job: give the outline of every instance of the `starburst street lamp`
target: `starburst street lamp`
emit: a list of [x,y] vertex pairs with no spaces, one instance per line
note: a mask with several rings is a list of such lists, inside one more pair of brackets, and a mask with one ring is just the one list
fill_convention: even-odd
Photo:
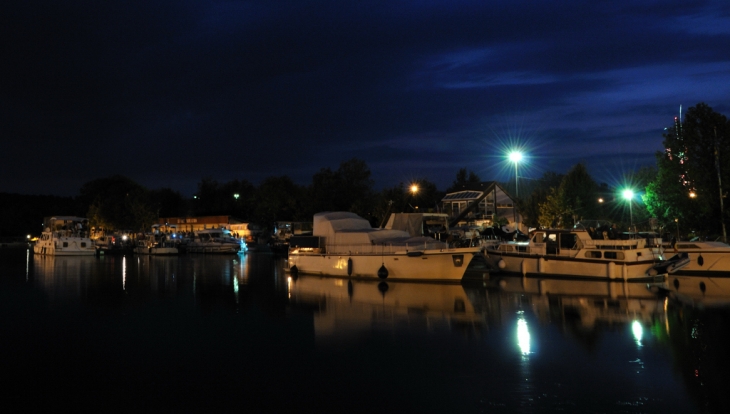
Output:
[[410,187],[410,191],[414,196],[419,190],[419,188],[417,184],[412,184]]
[[631,189],[627,189],[622,192],[624,198],[628,200],[630,209],[630,228],[633,228],[632,204],[634,195],[634,193]]

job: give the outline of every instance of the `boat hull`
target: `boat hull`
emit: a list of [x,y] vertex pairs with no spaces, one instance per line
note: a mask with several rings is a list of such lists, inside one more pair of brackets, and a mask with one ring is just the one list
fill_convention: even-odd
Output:
[[215,243],[188,243],[186,249],[187,252],[192,253],[199,253],[222,254],[234,254],[240,252],[240,246],[237,244],[227,243],[223,244]]
[[673,274],[682,275],[702,275],[720,277],[730,277],[730,252],[715,252],[707,251],[703,252],[689,251],[685,251],[689,259],[689,263]]
[[382,266],[387,270],[387,275],[384,279],[391,280],[442,282],[460,282],[475,253],[479,252],[479,248],[465,248],[433,251],[429,250],[409,253],[405,252],[390,254],[323,254],[290,252],[288,262],[290,272],[295,273],[342,277],[347,277],[369,279],[383,279],[378,273]]
[[96,254],[96,250],[93,242],[89,238],[77,237],[62,237],[58,238],[52,238],[48,240],[39,240],[33,247],[34,253],[41,255],[70,256],[92,256]]
[[647,273],[657,261],[651,260],[625,262],[617,261],[578,259],[570,257],[532,255],[518,255],[496,254],[488,253],[490,263],[504,273],[527,276],[564,277],[598,279],[634,279],[647,277]]
[[137,247],[133,250],[135,254],[146,255],[177,255],[179,252],[177,248],[171,247]]

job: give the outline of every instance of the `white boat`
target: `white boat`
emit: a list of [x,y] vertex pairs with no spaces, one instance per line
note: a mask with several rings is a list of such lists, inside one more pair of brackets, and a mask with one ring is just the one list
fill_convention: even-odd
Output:
[[154,235],[150,234],[138,240],[134,250],[135,254],[148,255],[175,255],[179,253],[179,251],[174,241],[167,238],[164,234],[160,235]]
[[44,225],[44,230],[39,238],[34,245],[33,248],[35,254],[64,256],[95,255],[96,251],[94,243],[89,237],[86,227],[87,220],[79,217],[65,216],[57,216],[47,219]]
[[687,264],[680,270],[673,273],[679,275],[708,276],[715,276],[730,277],[730,245],[721,242],[685,241],[679,241],[673,245],[666,244],[662,245],[662,248],[657,250],[667,256],[674,254],[685,255],[689,259]]
[[187,251],[193,253],[238,253],[241,249],[241,242],[230,235],[230,231],[222,228],[216,229],[209,229],[197,231],[192,239],[187,242]]
[[479,253],[479,247],[461,248],[451,248],[445,243],[429,237],[412,237],[407,231],[399,230],[372,228],[368,221],[353,213],[345,212],[327,212],[314,215],[312,236],[291,237],[288,264],[290,273],[294,276],[301,274],[311,274],[344,277],[416,281],[447,282],[460,282],[474,255]]
[[582,278],[625,279],[642,278],[658,274],[654,267],[663,264],[661,253],[647,245],[647,240],[643,238],[631,239],[606,239],[595,233],[593,238],[587,230],[576,228],[567,230],[556,229],[546,230],[539,230],[532,232],[528,241],[504,241],[494,245],[488,245],[485,250],[489,263],[499,268],[502,272],[527,276],[573,277]]

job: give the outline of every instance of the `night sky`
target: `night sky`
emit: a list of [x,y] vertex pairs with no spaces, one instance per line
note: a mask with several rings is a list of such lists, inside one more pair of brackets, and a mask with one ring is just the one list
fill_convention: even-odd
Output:
[[120,173],[151,189],[169,187],[191,196],[204,176],[220,182],[244,178],[257,185],[265,177],[287,175],[300,184],[308,184],[318,170],[358,157],[371,168],[377,189],[425,178],[444,190],[464,167],[486,180],[508,181],[515,173],[503,156],[508,146],[521,145],[529,156],[520,168],[520,175],[537,178],[546,171],[565,172],[577,162],[584,162],[596,180],[614,185],[622,173],[655,163],[655,152],[662,149],[662,132],[679,112],[702,102],[730,117],[730,4],[727,0],[537,1],[506,0],[450,1],[275,1],[96,0],[6,1],[0,8],[0,135],[0,193],[75,195],[84,182]]

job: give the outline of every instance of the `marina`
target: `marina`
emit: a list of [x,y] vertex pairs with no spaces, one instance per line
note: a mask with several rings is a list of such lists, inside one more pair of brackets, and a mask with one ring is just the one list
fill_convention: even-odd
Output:
[[704,293],[683,278],[677,293],[657,294],[645,285],[593,280],[567,280],[490,274],[476,283],[446,284],[301,275],[294,279],[287,271],[287,259],[268,254],[156,256],[152,255],[66,256],[34,255],[29,249],[1,251],[0,303],[4,353],[3,372],[11,378],[6,403],[32,411],[72,407],[131,412],[155,410],[220,411],[247,409],[270,412],[342,412],[343,408],[413,412],[679,412],[724,413],[730,402],[726,394],[730,316],[728,291],[706,290],[712,301],[701,302]]

